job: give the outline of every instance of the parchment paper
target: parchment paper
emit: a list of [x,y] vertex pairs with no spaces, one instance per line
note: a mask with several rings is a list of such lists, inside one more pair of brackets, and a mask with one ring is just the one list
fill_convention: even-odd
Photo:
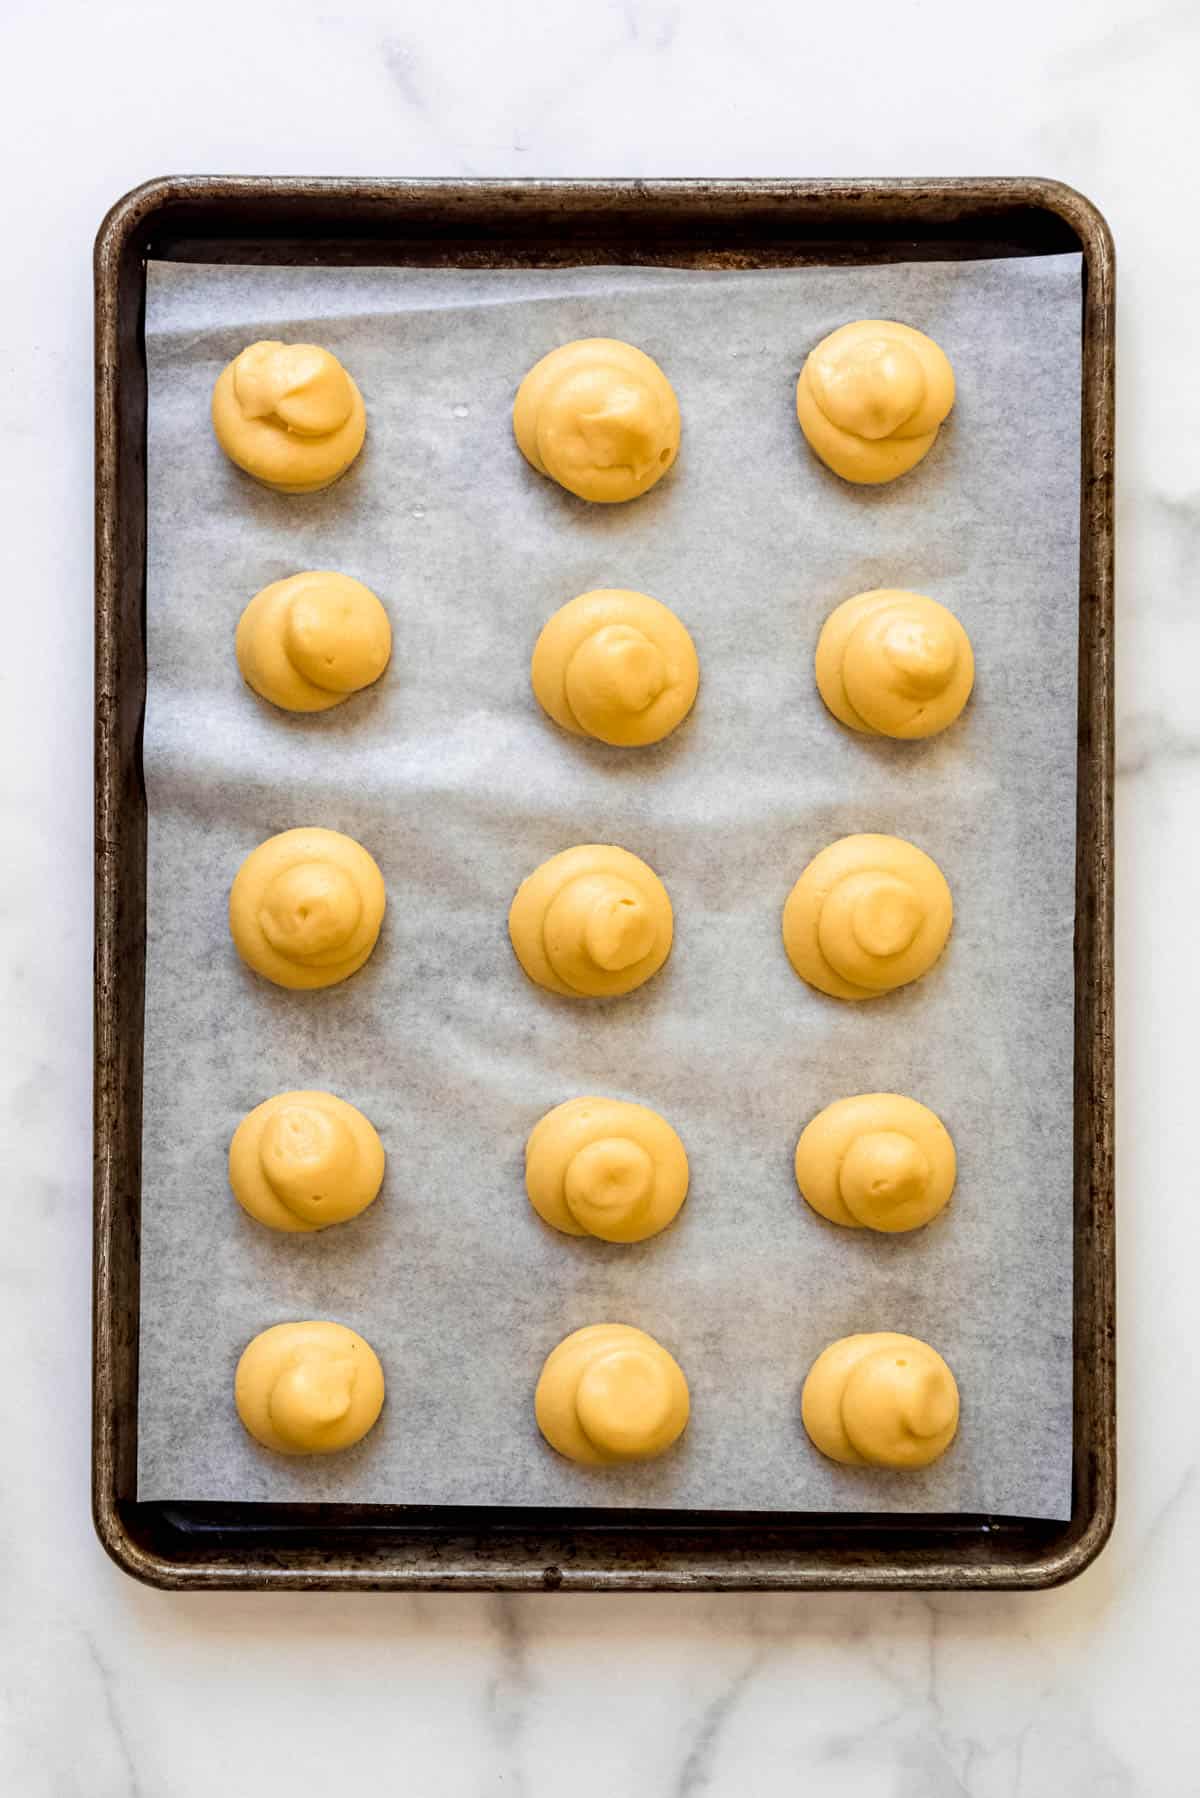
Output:
[[[1071,1409],[1072,972],[1080,310],[1079,258],[739,273],[598,269],[548,272],[152,267],[149,288],[149,693],[144,752],[150,810],[139,1443],[142,1498],[958,1511],[1069,1516]],[[957,901],[951,947],[932,975],[887,999],[855,1006],[820,997],[792,975],[780,942],[780,907],[815,851],[855,831],[897,832],[937,858]],[[677,468],[648,496],[626,507],[587,507],[529,470],[513,446],[508,416],[517,380],[547,348],[592,333],[627,337],[662,361],[679,395],[685,431]],[[703,681],[692,719],[661,747],[630,753],[568,738],[541,715],[528,686],[528,656],[543,620],[570,596],[600,585],[641,587],[674,608],[696,636]],[[659,870],[675,903],[677,945],[664,973],[635,995],[600,1006],[561,1000],[531,986],[510,954],[505,915],[518,881],[548,854],[589,839],[621,843]],[[934,334],[959,375],[954,417],[919,470],[885,489],[855,489],[823,471],[794,420],[794,378],[810,345],[854,316],[895,316]],[[227,936],[226,893],[241,859],[267,835],[305,823],[351,832],[376,855],[388,883],[388,915],[374,959],[350,982],[317,994],[283,992],[243,969]],[[670,1233],[635,1249],[565,1238],[539,1223],[523,1196],[523,1139],[550,1105],[588,1091],[646,1101],[674,1122],[691,1156],[692,1194]],[[834,603],[879,584],[930,592],[959,613],[975,642],[979,685],[961,724],[926,745],[864,740],[830,719],[812,684],[814,640]],[[208,422],[209,391],[224,362],[263,335],[324,342],[355,372],[369,405],[368,444],[349,476],[319,497],[277,497],[240,475],[217,450]],[[798,1200],[790,1164],[799,1129],[830,1099],[876,1088],[912,1093],[943,1116],[960,1151],[957,1196],[930,1228],[896,1238],[828,1226]],[[939,1465],[906,1477],[834,1467],[807,1444],[797,1398],[810,1361],[835,1336],[883,1327],[920,1334],[946,1354],[963,1391],[961,1435]],[[678,1356],[692,1385],[693,1421],[679,1449],[653,1465],[591,1472],[560,1459],[537,1436],[530,1399],[544,1355],[572,1328],[609,1318],[644,1326]],[[326,1086],[359,1105],[380,1129],[390,1159],[382,1198],[358,1222],[310,1237],[281,1237],[243,1217],[226,1187],[226,1145],[242,1114],[272,1092]],[[288,717],[241,685],[232,644],[240,609],[263,584],[310,566],[352,572],[382,595],[394,623],[395,659],[379,687],[325,716]],[[343,1457],[290,1461],[260,1450],[240,1428],[231,1399],[236,1357],[258,1329],[308,1315],[346,1320],[374,1343],[388,1375],[385,1415],[365,1444]]]

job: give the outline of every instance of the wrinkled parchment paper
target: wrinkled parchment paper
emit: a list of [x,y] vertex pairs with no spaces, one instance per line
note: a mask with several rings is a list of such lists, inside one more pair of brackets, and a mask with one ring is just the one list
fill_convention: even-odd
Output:
[[[1080,307],[1079,258],[1057,258],[744,273],[595,269],[553,272],[152,267],[149,289],[149,697],[145,741],[150,830],[141,1311],[140,1496],[153,1498],[1070,1514],[1072,973]],[[780,943],[780,907],[815,851],[855,831],[897,832],[938,859],[957,901],[951,947],[930,977],[884,1000],[855,1006],[821,997],[793,976]],[[685,428],[678,466],[650,495],[627,506],[588,507],[534,474],[514,449],[508,417],[517,380],[551,346],[592,333],[627,337],[662,361],[679,395]],[[543,717],[529,690],[528,658],[541,623],[566,598],[601,585],[641,587],[674,608],[695,634],[703,677],[692,719],[662,746],[634,753],[570,739]],[[803,444],[794,415],[794,379],[809,346],[848,318],[883,315],[925,328],[949,351],[960,383],[954,417],[919,470],[886,489],[856,489],[827,474]],[[621,843],[659,870],[676,906],[676,948],[663,974],[633,996],[597,1006],[554,998],[525,981],[506,942],[506,908],[520,879],[551,852],[589,839]],[[280,991],[241,967],[226,931],[226,892],[244,854],[272,832],[313,823],[359,837],[385,871],[389,911],[374,959],[348,984],[311,994]],[[865,740],[838,727],[815,694],[811,658],[822,619],[841,598],[880,584],[930,592],[960,614],[976,646],[979,685],[961,724],[925,745]],[[693,1187],[675,1228],[634,1249],[563,1237],[540,1223],[523,1197],[523,1139],[551,1104],[592,1091],[658,1107],[686,1141]],[[319,340],[346,361],[368,401],[368,444],[348,477],[324,495],[290,499],[259,488],[223,459],[207,422],[215,375],[247,342],[263,336]],[[930,1228],[895,1238],[831,1227],[799,1202],[790,1165],[798,1130],[830,1099],[876,1088],[912,1093],[943,1116],[960,1151],[957,1196]],[[835,1336],[886,1327],[922,1335],[944,1352],[962,1387],[962,1432],[940,1464],[908,1477],[834,1467],[807,1444],[797,1402],[808,1364]],[[530,1399],[544,1355],[572,1328],[610,1318],[646,1327],[678,1356],[692,1385],[693,1421],[679,1449],[655,1464],[596,1472],[562,1461],[540,1441]],[[311,1237],[278,1236],[243,1217],[226,1187],[226,1145],[243,1113],[274,1091],[326,1086],[360,1106],[380,1129],[390,1160],[382,1198],[357,1222]],[[242,686],[232,651],[238,613],[262,585],[311,566],[344,569],[379,592],[394,622],[395,659],[379,687],[324,716],[285,716]],[[294,1462],[258,1449],[237,1423],[231,1385],[241,1347],[267,1324],[311,1315],[352,1323],[380,1352],[389,1386],[381,1425],[350,1454]]]

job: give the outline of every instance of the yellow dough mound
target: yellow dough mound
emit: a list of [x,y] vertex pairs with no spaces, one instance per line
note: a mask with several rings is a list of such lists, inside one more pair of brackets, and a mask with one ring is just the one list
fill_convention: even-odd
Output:
[[661,368],[646,353],[618,339],[594,338],[565,343],[542,358],[522,381],[514,403],[513,426],[517,444],[530,465],[582,499],[603,503],[623,502],[642,495],[658,481],[676,459],[680,436],[680,416],[676,395]]
[[234,879],[229,898],[230,930],[238,952],[247,965],[279,986],[296,989],[317,989],[336,984],[357,971],[368,959],[377,939],[386,906],[383,876],[370,854],[353,839],[332,830],[312,827],[288,830],[265,841],[246,858]]
[[858,484],[883,484],[909,471],[927,454],[955,400],[955,383],[951,364],[939,346],[925,334],[892,320],[862,320],[842,326],[823,339],[808,355],[797,385],[797,415],[806,440],[824,463],[843,479]]
[[802,1132],[795,1153],[795,1176],[802,1196],[813,1209],[835,1224],[890,1233],[906,1232],[926,1224],[944,1208],[953,1193],[956,1175],[956,1155],[951,1137],[936,1114],[913,1099],[890,1093],[869,1093],[837,1100],[814,1117]]
[[690,711],[698,689],[699,667],[693,639],[674,613],[655,599],[634,590],[597,590],[576,597],[558,610],[544,626],[533,652],[531,671],[533,692],[548,715],[565,730],[618,746],[645,746],[669,735]]
[[866,834],[844,837],[820,852],[798,878],[783,909],[783,943],[796,974],[819,990],[840,999],[861,1000],[876,997],[925,975],[941,954],[952,926],[953,908],[949,887],[934,860],[910,843],[889,835]]
[[815,653],[816,683],[825,705],[842,724],[861,732],[906,740],[928,738],[946,729],[961,714],[974,684],[974,658],[967,632],[952,612],[928,597],[901,590],[878,589],[862,593],[842,602],[826,620]]
[[848,1465],[908,1469],[926,1466],[944,1454],[957,1432],[960,1396],[953,1374],[938,1352],[917,1338],[898,1333],[880,1332],[853,1335],[834,1342],[813,1363],[802,1390],[802,1420],[814,1445],[827,1457]]
[[253,1338],[239,1360],[235,1380],[235,1404],[244,1427],[262,1445],[284,1455],[328,1454],[347,1449],[365,1436],[376,1422],[385,1398],[384,1370],[371,1346],[353,1330],[338,1323],[316,1320],[274,1325]]
[[627,993],[650,979],[666,961],[674,934],[671,902],[660,878],[640,858],[617,846],[589,844],[565,850],[545,861],[520,885],[509,912],[509,931],[514,951],[528,978],[551,991],[569,997],[611,997]]
[[272,489],[290,494],[317,491],[337,481],[357,456],[365,438],[366,420],[363,398],[351,376],[329,351],[312,344],[288,344],[274,340],[252,343],[224,368],[215,385],[212,400],[212,422],[220,447],[237,466]]
[[229,1151],[229,1179],[235,1197],[246,1212],[262,1224],[284,1232],[314,1232],[355,1217],[370,1205],[379,1192],[385,1169],[385,1151],[375,1128],[359,1110],[334,1095],[323,1091],[300,1090],[282,1093],[258,1105],[245,1117],[234,1134]]
[[377,680],[387,666],[391,651],[391,632],[387,613],[374,592],[353,577],[330,571],[307,571],[270,584],[252,598],[241,615],[234,644],[243,679],[257,694],[284,710],[305,713],[329,710]]
[[575,1236],[588,1235],[613,1243],[635,1243],[658,1234],[673,1221],[688,1194],[689,1170],[685,1149],[678,1135],[658,1113],[638,1104],[599,1097],[581,1097],[556,1106],[536,1124],[526,1144],[526,1187],[531,1204],[544,1220],[558,1230]]
[[690,1402],[687,1381],[677,1362],[654,1338],[632,1326],[610,1323],[587,1326],[566,1337],[547,1358],[535,1392],[535,1416],[544,1438],[559,1453],[576,1462],[599,1465],[653,1458],[665,1452],[681,1435],[689,1418]]

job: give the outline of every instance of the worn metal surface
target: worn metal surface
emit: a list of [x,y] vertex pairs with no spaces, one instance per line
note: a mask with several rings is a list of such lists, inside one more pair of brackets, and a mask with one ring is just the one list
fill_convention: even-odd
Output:
[[[129,1574],[162,1587],[629,1589],[1037,1588],[1066,1581],[1087,1566],[1107,1541],[1115,1509],[1112,820],[1114,252],[1105,220],[1074,190],[1046,180],[467,182],[181,177],[152,182],[121,199],[103,223],[96,244],[96,862],[93,1511],[102,1545]],[[143,327],[146,259],[489,266],[620,262],[727,268],[1079,251],[1085,256],[1081,508],[1076,921],[1074,1511],[1065,1526],[999,1518],[671,1514],[302,1506],[139,1505],[135,1499],[146,812],[140,745],[145,696],[146,372]]]

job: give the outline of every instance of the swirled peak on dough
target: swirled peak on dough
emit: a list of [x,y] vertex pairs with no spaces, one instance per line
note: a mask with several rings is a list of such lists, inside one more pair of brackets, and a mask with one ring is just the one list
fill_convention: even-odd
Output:
[[855,484],[883,484],[911,470],[928,452],[954,402],[955,384],[951,364],[939,346],[923,333],[893,320],[862,320],[842,326],[823,339],[808,355],[797,384],[797,415],[805,437],[820,459],[838,475]]
[[581,1097],[556,1106],[536,1124],[526,1144],[526,1188],[532,1206],[547,1223],[568,1235],[589,1235],[613,1243],[639,1242],[657,1234],[672,1222],[686,1198],[690,1173],[685,1149],[677,1134],[661,1115],[639,1104],[597,1097]]
[[329,1454],[350,1447],[367,1434],[379,1416],[385,1397],[384,1373],[372,1346],[353,1330],[336,1322],[310,1320],[276,1325],[255,1336],[241,1355],[235,1378],[235,1404],[244,1427],[262,1445],[283,1455]]
[[864,834],[843,838],[819,852],[797,880],[785,904],[782,923],[784,945],[795,972],[809,984],[834,997],[849,1000],[871,999],[923,976],[944,950],[954,911],[949,887],[936,862],[908,841],[887,835]]
[[974,658],[968,634],[953,613],[932,599],[903,590],[878,589],[861,593],[843,602],[827,617],[814,656],[816,681],[825,705],[842,724],[861,732],[908,740],[927,738],[947,728],[961,714],[974,684]]
[[257,1106],[242,1121],[231,1140],[228,1178],[237,1201],[250,1216],[270,1227],[288,1233],[313,1232],[353,1218],[368,1207],[379,1193],[385,1171],[385,1153],[379,1137],[369,1120],[354,1107],[329,1092],[304,1090],[281,1093]]
[[834,1101],[811,1120],[800,1136],[795,1155],[795,1176],[802,1196],[813,1209],[832,1222],[850,1228],[867,1228],[886,1233],[908,1232],[927,1223],[945,1207],[954,1189],[957,1159],[951,1137],[935,1113],[911,1098],[889,1093],[869,1093]]
[[646,492],[665,474],[677,455],[681,433],[677,397],[661,368],[646,353],[618,339],[592,338],[566,343],[543,357],[523,379],[514,403],[513,428],[519,448],[533,467],[582,499],[603,503],[625,502]]
[[385,908],[385,888],[380,870],[368,852],[352,838],[328,829],[313,827],[288,830],[265,841],[246,858],[233,881],[229,901],[230,931],[239,954],[252,969],[282,987],[312,989],[334,985],[358,970],[369,957],[377,939]]
[[331,571],[306,571],[268,585],[251,598],[239,621],[234,645],[242,677],[256,693],[282,709],[303,713],[323,711],[340,705],[354,693],[374,683],[385,670],[391,653],[391,632],[387,613],[375,594],[355,578]]
[[651,978],[668,958],[674,933],[671,903],[661,880],[642,859],[617,846],[588,844],[563,851],[547,860],[521,884],[510,908],[509,929],[513,950],[529,978],[549,990],[570,997],[610,997],[627,993]]
[[955,1436],[959,1418],[959,1392],[951,1369],[934,1349],[917,1338],[890,1331],[846,1336],[827,1347],[812,1365],[802,1392],[802,1417],[807,1434],[821,1453],[845,1465],[907,1469],[923,1467],[943,1455]]
[[652,1458],[665,1452],[681,1435],[688,1421],[690,1403],[687,1381],[677,1362],[653,1337],[631,1326],[610,1323],[587,1326],[567,1336],[547,1358],[535,1393],[535,1414],[540,1431],[552,1447],[567,1458],[584,1464],[601,1465]]
[[293,493],[313,492],[332,484],[357,457],[365,437],[366,419],[362,396],[349,373],[329,351],[313,344],[290,344],[269,340],[248,345],[219,375],[212,397],[212,422],[220,446],[238,467],[275,490]]
[[692,637],[673,612],[652,597],[633,590],[602,589],[582,594],[563,605],[545,624],[532,654],[531,679],[536,698],[551,718],[565,730],[621,747],[654,744],[670,734],[689,712],[697,693],[699,665]]

